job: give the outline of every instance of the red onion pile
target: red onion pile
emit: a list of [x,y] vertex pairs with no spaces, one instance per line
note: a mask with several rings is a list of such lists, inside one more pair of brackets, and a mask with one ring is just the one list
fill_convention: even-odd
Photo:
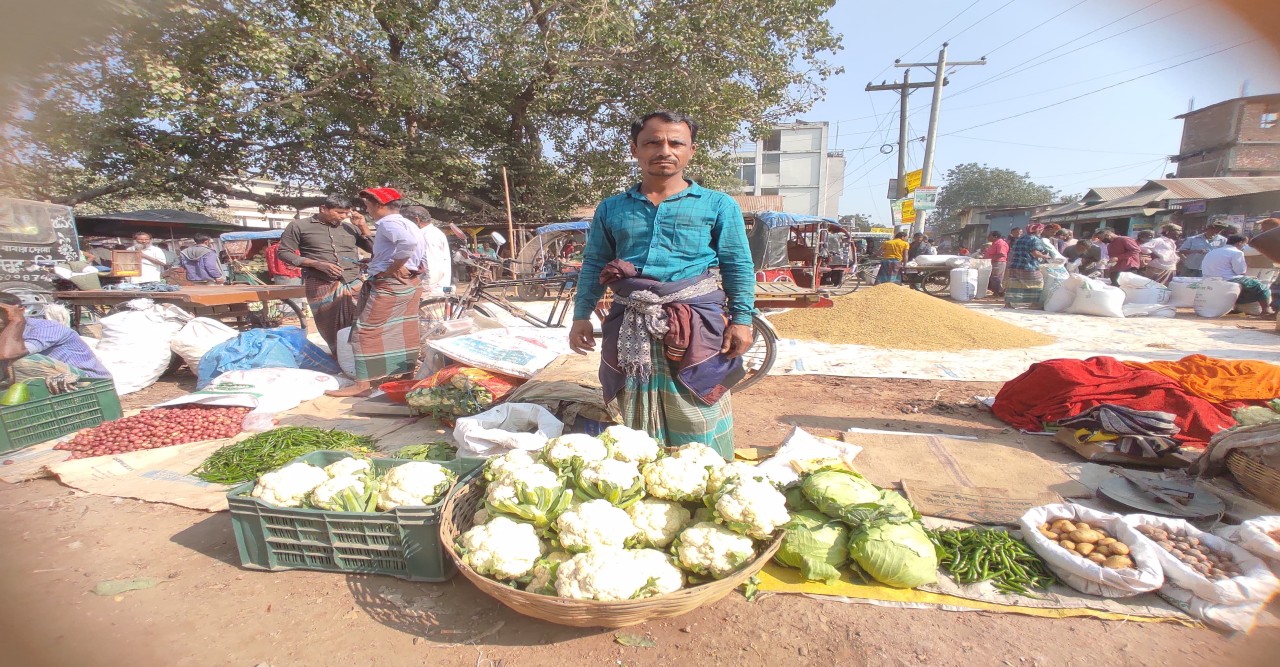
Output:
[[54,449],[72,451],[72,459],[101,456],[229,437],[236,435],[242,430],[241,423],[251,408],[241,407],[217,407],[182,406],[170,408],[158,408],[145,411],[137,415],[103,423],[96,427],[81,431],[70,440],[56,445]]

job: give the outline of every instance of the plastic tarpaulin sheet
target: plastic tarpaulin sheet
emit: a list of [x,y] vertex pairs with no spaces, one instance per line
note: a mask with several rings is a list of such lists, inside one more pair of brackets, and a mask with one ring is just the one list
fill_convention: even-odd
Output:
[[325,351],[307,340],[305,332],[297,327],[281,327],[273,329],[253,329],[214,347],[202,357],[197,374],[197,389],[202,389],[216,377],[228,371],[264,368],[299,368],[334,375],[341,373],[341,368]]
[[542,226],[535,229],[535,234],[540,235],[556,232],[573,231],[586,231],[590,228],[590,223],[585,221],[574,221],[572,222],[566,222],[554,223]]
[[270,230],[247,232],[234,232],[223,234],[218,237],[223,241],[235,241],[265,239],[273,239],[280,238],[283,233],[283,229],[277,229],[275,230]]

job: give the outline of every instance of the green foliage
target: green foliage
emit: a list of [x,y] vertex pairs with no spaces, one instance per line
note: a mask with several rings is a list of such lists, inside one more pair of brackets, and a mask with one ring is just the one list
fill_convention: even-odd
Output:
[[931,220],[944,231],[957,229],[960,223],[958,216],[963,208],[975,206],[1017,206],[1045,204],[1055,201],[1059,194],[1054,188],[1032,182],[1027,174],[1020,174],[1011,170],[991,167],[974,163],[956,165],[946,173],[943,179],[945,183],[939,190],[936,209]]
[[202,203],[233,195],[271,206],[312,206],[314,196],[249,193],[236,179],[266,178],[291,186],[351,193],[370,184],[390,184],[414,196],[464,209],[472,219],[499,218],[502,210],[502,166],[508,168],[516,217],[525,220],[549,219],[618,190],[629,178],[626,166],[629,121],[657,107],[683,110],[703,122],[691,174],[712,185],[730,180],[729,145],[810,107],[826,78],[839,71],[823,59],[841,47],[824,15],[833,0],[690,2],[686,0],[467,0],[194,0],[150,12],[134,10],[99,40],[79,46],[76,59],[39,68],[20,82],[22,103],[5,120],[0,188],[11,194],[74,204],[119,194],[187,197]]

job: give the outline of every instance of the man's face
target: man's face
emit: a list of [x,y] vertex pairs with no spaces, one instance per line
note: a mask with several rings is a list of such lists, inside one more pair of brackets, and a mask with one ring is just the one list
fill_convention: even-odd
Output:
[[1211,239],[1219,236],[1222,230],[1218,228],[1211,227],[1205,230],[1204,236]]
[[658,177],[669,177],[681,174],[693,155],[694,149],[689,126],[684,123],[671,123],[658,118],[652,118],[645,124],[631,148],[632,154],[637,160],[643,174]]
[[135,237],[135,241],[139,246],[144,248],[149,246],[151,242],[151,237],[146,234],[141,234],[136,236]]
[[1009,236],[1010,239],[1015,239],[1020,237],[1023,233],[1021,229],[1014,228],[1016,229],[1011,230]]
[[918,243],[924,240],[924,238],[923,234],[916,234],[912,237],[913,241]]
[[349,217],[350,215],[350,210],[345,208],[329,208],[321,206],[319,210],[317,217],[323,222],[331,224],[335,224]]

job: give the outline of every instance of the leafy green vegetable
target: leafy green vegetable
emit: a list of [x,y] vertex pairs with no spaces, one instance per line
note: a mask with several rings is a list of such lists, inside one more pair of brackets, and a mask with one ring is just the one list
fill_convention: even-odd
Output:
[[854,531],[850,537],[850,555],[859,566],[877,581],[896,588],[913,588],[937,581],[938,556],[933,543],[921,524],[917,522],[903,523],[880,521]]
[[817,511],[817,507],[806,498],[800,486],[794,486],[789,488],[784,492],[787,500],[787,508],[793,512],[798,512],[806,510],[810,510]]
[[897,492],[892,490],[882,490],[880,505],[886,510],[881,514],[881,519],[901,522],[918,521],[922,516],[907,499]]
[[803,494],[820,511],[830,517],[840,519],[852,525],[860,524],[874,520],[884,512],[882,491],[859,474],[845,469],[830,468],[817,471],[804,480],[802,487]]
[[225,446],[215,451],[192,473],[204,481],[220,484],[237,484],[255,479],[262,474],[279,468],[297,457],[319,450],[336,450],[360,453],[373,452],[374,439],[341,431],[307,427],[286,426],[254,435],[240,442]]
[[457,453],[457,447],[447,442],[439,441],[432,443],[404,446],[395,453],[394,458],[424,461],[446,461],[455,460]]
[[839,569],[849,561],[849,530],[842,522],[835,520],[815,510],[804,510],[794,514],[791,521],[786,525],[782,543],[774,559],[781,565],[800,569],[803,576],[809,580],[835,581],[841,577]]

